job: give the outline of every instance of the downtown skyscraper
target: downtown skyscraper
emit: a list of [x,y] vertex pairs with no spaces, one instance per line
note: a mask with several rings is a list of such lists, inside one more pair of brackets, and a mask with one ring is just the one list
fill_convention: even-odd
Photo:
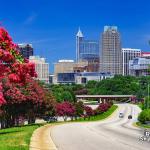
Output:
[[114,75],[118,74],[122,74],[122,58],[121,41],[120,34],[116,26],[105,26],[104,28],[104,32],[102,33],[101,42],[102,48],[101,46],[100,55],[100,72],[108,72]]
[[100,60],[99,56],[100,52],[99,54],[99,42],[94,40],[85,40],[83,34],[80,29],[80,27],[76,36],[76,60],[78,63],[81,62],[87,61],[88,63],[89,70],[91,70],[91,72],[98,72],[99,70],[99,58]]

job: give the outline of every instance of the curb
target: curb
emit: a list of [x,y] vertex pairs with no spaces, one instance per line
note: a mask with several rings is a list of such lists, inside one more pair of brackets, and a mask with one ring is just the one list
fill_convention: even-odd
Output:
[[45,125],[35,130],[33,133],[30,141],[29,150],[57,150],[57,149],[51,137],[51,130],[54,125]]

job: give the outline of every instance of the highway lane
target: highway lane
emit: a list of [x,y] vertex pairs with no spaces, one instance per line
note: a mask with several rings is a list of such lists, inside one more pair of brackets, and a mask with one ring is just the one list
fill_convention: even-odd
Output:
[[[117,111],[108,119],[103,121],[84,123],[72,123],[61,125],[54,127],[51,133],[52,138],[58,149],[59,150],[150,150],[150,142],[145,142],[139,141],[139,137],[143,135],[144,130],[133,126],[132,124],[137,121],[137,117],[140,111],[140,110],[136,105],[128,104],[118,104],[119,107]],[[120,118],[118,117],[120,112],[124,112],[124,118]],[[131,114],[132,114],[133,118],[132,120],[129,120],[127,116]]]

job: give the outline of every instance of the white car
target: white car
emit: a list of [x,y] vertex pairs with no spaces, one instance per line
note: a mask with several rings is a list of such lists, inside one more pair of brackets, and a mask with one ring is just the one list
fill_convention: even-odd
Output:
[[124,116],[124,114],[123,113],[119,113],[119,118],[123,118]]

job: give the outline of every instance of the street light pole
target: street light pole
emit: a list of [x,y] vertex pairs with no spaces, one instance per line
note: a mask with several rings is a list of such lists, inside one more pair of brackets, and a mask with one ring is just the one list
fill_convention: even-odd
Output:
[[147,109],[149,109],[149,103],[150,99],[149,98],[150,98],[149,93],[149,81],[148,84],[148,97],[147,105]]

